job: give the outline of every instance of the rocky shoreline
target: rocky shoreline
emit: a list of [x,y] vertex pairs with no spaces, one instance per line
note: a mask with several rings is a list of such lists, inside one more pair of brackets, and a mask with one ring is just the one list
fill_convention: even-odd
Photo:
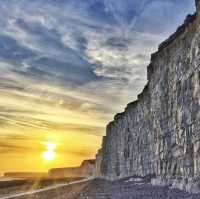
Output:
[[114,182],[100,179],[96,179],[86,183],[82,183],[70,186],[71,187],[63,187],[37,194],[30,195],[25,197],[16,197],[19,199],[165,199],[200,199],[200,194],[192,194],[181,191],[177,189],[173,189],[168,186],[152,186],[149,179],[134,177],[129,178],[122,179]]

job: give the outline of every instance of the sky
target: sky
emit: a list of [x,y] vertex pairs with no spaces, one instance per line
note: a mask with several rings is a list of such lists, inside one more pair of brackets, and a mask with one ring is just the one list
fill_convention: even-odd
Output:
[[[0,7],[0,144],[0,174],[10,171],[45,171],[53,167],[78,166],[82,160],[94,157],[101,144],[102,137],[105,133],[106,124],[113,119],[114,114],[123,111],[127,103],[133,101],[142,90],[146,82],[146,68],[150,60],[150,54],[156,51],[158,44],[167,38],[184,20],[187,14],[195,12],[194,0],[78,0],[0,0]],[[56,156],[54,161],[46,161],[43,154],[47,149],[48,144],[54,145]]]

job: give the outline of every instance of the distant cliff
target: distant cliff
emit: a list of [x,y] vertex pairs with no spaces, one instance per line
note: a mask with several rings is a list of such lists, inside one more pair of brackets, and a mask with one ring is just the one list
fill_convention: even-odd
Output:
[[49,172],[49,176],[52,177],[91,177],[93,174],[95,167],[95,160],[84,160],[80,166],[76,167],[60,168],[55,168],[50,170]]
[[129,104],[123,113],[117,114],[114,119],[107,127],[106,135],[103,139],[102,146],[97,155],[95,176],[113,180],[134,175],[145,176],[153,173],[157,178],[151,182],[162,184],[173,184],[174,187],[178,187],[190,191],[194,191],[200,188],[200,96],[200,0],[196,0],[197,13],[193,15],[189,15],[182,26],[178,28],[177,32],[159,46],[158,52],[152,55],[151,62],[147,69],[148,73],[148,82],[143,91],[138,97],[138,100]]

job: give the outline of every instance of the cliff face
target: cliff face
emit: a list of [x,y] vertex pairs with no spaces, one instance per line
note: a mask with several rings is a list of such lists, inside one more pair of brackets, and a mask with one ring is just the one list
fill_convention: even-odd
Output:
[[197,10],[197,14],[188,16],[182,26],[178,28],[177,32],[159,46],[159,51],[152,55],[151,62],[148,68],[148,82],[142,93],[138,96],[138,100],[129,104],[123,113],[117,114],[114,119],[107,127],[106,135],[103,139],[102,148],[97,155],[95,176],[114,180],[120,178],[135,175],[144,176],[150,174],[154,174],[161,179],[180,179],[184,180],[195,179],[200,175],[200,1],[196,0]]
[[50,170],[49,172],[49,176],[52,177],[91,177],[93,175],[95,167],[95,160],[84,160],[79,167],[75,167],[61,168],[55,168]]

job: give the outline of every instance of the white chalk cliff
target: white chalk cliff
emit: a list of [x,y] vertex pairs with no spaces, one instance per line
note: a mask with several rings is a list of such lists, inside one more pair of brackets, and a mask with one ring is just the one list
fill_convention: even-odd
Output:
[[95,176],[113,180],[134,175],[142,176],[155,174],[156,178],[151,182],[155,184],[168,184],[193,192],[200,190],[200,0],[196,0],[197,12],[196,14],[188,16],[185,21],[171,37],[160,45],[158,51],[152,55],[151,62],[147,69],[148,71],[148,82],[143,91],[138,97],[138,100],[129,104],[123,113],[117,114],[114,119],[107,127],[106,135],[103,139],[102,146],[97,155]]

